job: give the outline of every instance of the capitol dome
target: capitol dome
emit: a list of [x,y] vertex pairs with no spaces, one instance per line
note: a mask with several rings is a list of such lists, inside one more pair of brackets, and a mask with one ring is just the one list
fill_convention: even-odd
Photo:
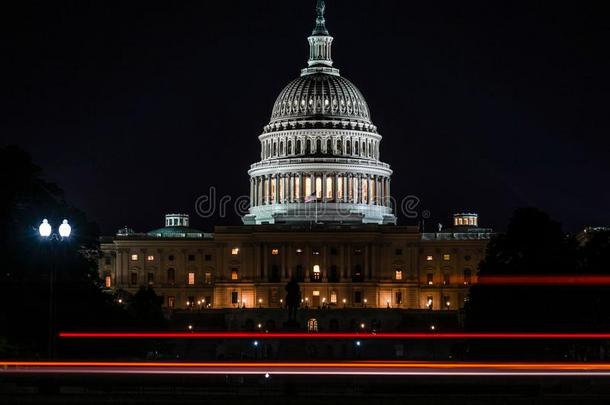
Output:
[[269,125],[267,130],[272,130],[283,124],[298,120],[318,119],[338,121],[353,121],[370,129],[371,124],[369,111],[366,101],[356,86],[346,79],[338,75],[319,73],[313,73],[304,75],[294,80],[285,87],[278,97],[274,105]]
[[390,179],[392,172],[389,165],[379,160],[381,136],[372,122],[368,106],[363,96],[354,84],[340,75],[331,58],[331,47],[333,40],[326,29],[324,16],[325,2],[318,0],[316,25],[308,40],[310,47],[308,64],[299,77],[289,83],[280,93],[274,104],[270,120],[259,137],[261,144],[260,161],[253,164],[248,172],[250,176],[250,210],[243,218],[244,224],[312,223],[353,224],[365,223],[388,224],[397,222],[391,208]]

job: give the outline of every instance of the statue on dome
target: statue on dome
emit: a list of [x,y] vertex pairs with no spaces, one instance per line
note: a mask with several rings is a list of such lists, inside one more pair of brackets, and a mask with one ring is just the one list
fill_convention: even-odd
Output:
[[325,4],[324,0],[317,0],[316,10],[317,12],[317,16],[319,17],[323,17],[325,10]]

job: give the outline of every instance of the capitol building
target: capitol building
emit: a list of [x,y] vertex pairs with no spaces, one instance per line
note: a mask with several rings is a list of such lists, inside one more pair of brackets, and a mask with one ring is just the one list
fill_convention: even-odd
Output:
[[260,135],[260,159],[250,166],[250,207],[240,226],[217,226],[212,233],[191,228],[187,214],[167,214],[162,228],[140,233],[125,229],[112,236],[102,238],[99,271],[108,292],[135,292],[142,286],[152,286],[168,309],[280,308],[284,306],[286,284],[293,279],[299,281],[303,306],[311,308],[392,308],[453,311],[463,307],[470,284],[476,283],[476,273],[492,231],[478,226],[478,215],[471,213],[455,213],[453,226],[427,234],[417,226],[398,226],[391,195],[391,167],[381,160],[381,135],[371,118],[370,110],[362,94],[333,64],[331,49],[333,39],[326,27],[323,1],[318,1],[315,26],[309,38],[309,58],[300,75],[281,91],[273,106],[270,120]]

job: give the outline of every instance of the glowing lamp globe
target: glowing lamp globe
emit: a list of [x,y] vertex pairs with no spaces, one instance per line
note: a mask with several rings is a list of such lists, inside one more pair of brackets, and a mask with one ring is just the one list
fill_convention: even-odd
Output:
[[59,227],[59,233],[62,238],[66,238],[70,236],[71,232],[71,227],[66,219],[64,219]]
[[39,233],[41,237],[48,237],[51,235],[52,229],[47,219],[43,219],[43,222],[40,224],[39,229]]

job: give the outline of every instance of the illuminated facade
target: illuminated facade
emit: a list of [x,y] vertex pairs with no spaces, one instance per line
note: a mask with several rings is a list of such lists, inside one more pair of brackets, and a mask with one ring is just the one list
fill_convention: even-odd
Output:
[[165,306],[172,308],[197,308],[282,307],[285,294],[284,287],[294,277],[300,282],[304,307],[388,308],[451,310],[462,307],[470,284],[475,283],[478,264],[483,257],[487,242],[492,235],[491,230],[467,225],[458,226],[434,233],[421,233],[417,227],[369,224],[355,226],[335,225],[275,225],[215,227],[215,233],[206,233],[179,225],[172,225],[145,233],[122,232],[102,240],[103,256],[100,261],[100,272],[108,290],[121,289],[133,293],[142,285],[152,285],[158,294],[163,295]]
[[100,274],[108,291],[123,290],[133,293],[142,285],[151,285],[169,308],[222,308],[283,307],[285,283],[294,278],[300,282],[304,307],[390,308],[452,310],[462,307],[470,284],[476,282],[477,269],[492,230],[478,228],[477,214],[455,214],[453,227],[436,233],[421,233],[418,227],[395,225],[396,219],[390,204],[390,166],[379,160],[381,137],[371,120],[368,107],[361,93],[333,67],[331,56],[332,38],[325,27],[323,2],[318,2],[316,25],[309,39],[310,51],[308,67],[281,92],[274,105],[270,121],[259,137],[261,144],[260,160],[249,169],[251,206],[242,226],[216,227],[212,234],[189,228],[188,215],[168,214],[163,227],[143,234],[124,229],[115,236],[102,239]]

